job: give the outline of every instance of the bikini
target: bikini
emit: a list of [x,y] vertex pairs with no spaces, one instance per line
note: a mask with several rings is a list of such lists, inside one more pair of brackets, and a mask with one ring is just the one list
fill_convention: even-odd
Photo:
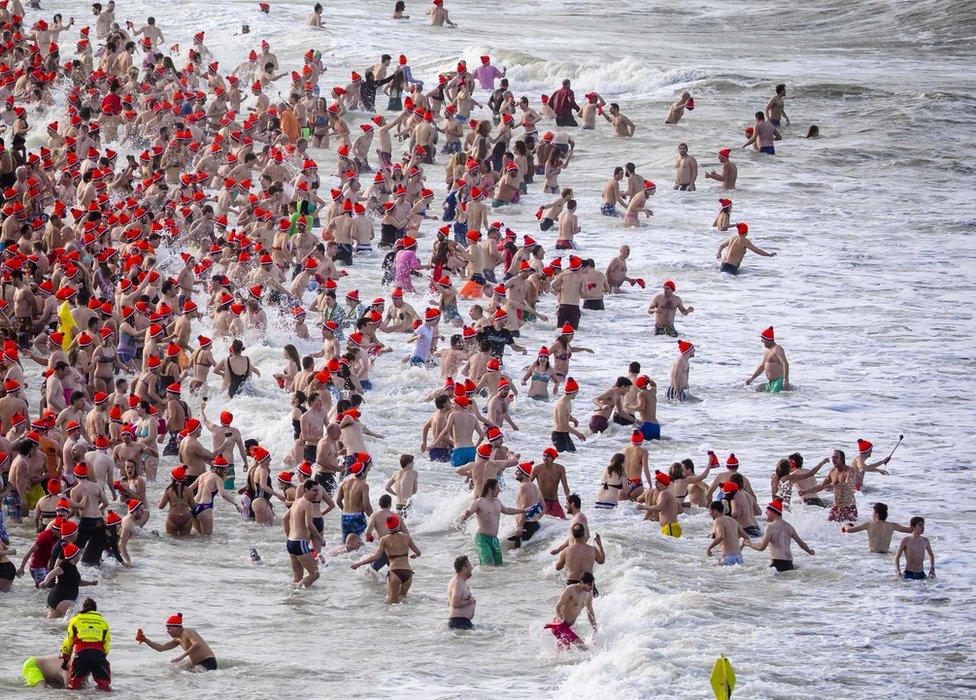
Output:
[[198,518],[205,510],[213,509],[216,495],[220,492],[215,488],[211,493],[211,501],[208,503],[203,503],[195,504],[191,512],[194,519]]
[[[400,581],[402,585],[410,581],[413,575],[413,571],[410,569],[393,569],[391,568],[388,575],[395,575]],[[398,555],[394,554],[388,554],[388,559],[391,561],[400,558],[405,558],[409,555],[409,551],[405,550],[403,553]]]

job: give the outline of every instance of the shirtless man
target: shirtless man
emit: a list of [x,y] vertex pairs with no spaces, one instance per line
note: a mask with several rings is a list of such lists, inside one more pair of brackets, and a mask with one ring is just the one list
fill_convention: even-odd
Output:
[[694,191],[698,173],[698,164],[696,159],[688,154],[688,145],[682,142],[677,148],[678,154],[674,165],[676,174],[675,179],[674,189],[684,191]]
[[594,582],[592,574],[583,574],[579,582],[566,586],[556,604],[554,620],[546,625],[557,639],[557,645],[559,649],[566,649],[573,645],[585,650],[585,645],[572,627],[585,607],[591,627],[596,631],[597,627],[595,615],[592,605]]
[[484,437],[479,421],[473,412],[468,408],[472,402],[465,396],[456,396],[454,400],[454,407],[447,419],[443,428],[434,439],[434,444],[439,444],[448,439],[454,447],[451,452],[451,465],[457,468],[474,461],[475,457],[475,447],[472,435],[477,432],[479,441]]
[[564,393],[556,402],[553,409],[553,430],[551,436],[552,444],[558,452],[575,452],[576,448],[570,436],[574,435],[585,443],[586,437],[574,427],[579,425],[579,421],[572,415],[572,400],[579,394],[579,386],[573,377],[567,377],[564,386]]
[[[737,474],[740,464],[738,459],[733,452],[728,457],[726,463],[726,471],[716,475],[706,492],[705,496],[706,500],[711,501],[716,490],[719,490],[725,482],[729,481],[734,474]],[[747,491],[755,497],[755,493],[748,478],[743,475],[743,484],[742,488]],[[712,455],[710,455],[710,466],[718,467],[718,461],[716,457],[712,463]]]
[[516,496],[516,507],[522,512],[517,517],[516,529],[512,535],[508,537],[507,541],[512,548],[519,548],[523,542],[532,538],[540,528],[540,521],[545,509],[545,503],[541,490],[532,480],[534,475],[534,466],[532,462],[523,462],[518,465],[515,474],[519,487]]
[[661,439],[661,428],[656,415],[657,403],[657,384],[646,375],[638,375],[635,380],[630,400],[625,402],[624,406],[627,411],[634,413],[639,420],[639,429],[645,441]]
[[617,256],[612,259],[608,265],[606,273],[607,282],[610,288],[610,293],[615,294],[620,293],[622,285],[625,281],[632,286],[637,285],[645,289],[645,281],[640,278],[634,278],[628,277],[628,270],[626,261],[629,257],[631,251],[629,245],[622,245]]
[[684,340],[678,340],[679,355],[671,369],[669,386],[666,393],[666,397],[669,402],[697,402],[701,400],[688,393],[689,386],[690,359],[695,356],[695,348],[692,343]]
[[452,397],[448,394],[441,394],[434,399],[435,409],[422,428],[421,439],[421,451],[427,453],[429,459],[433,462],[451,462],[451,442],[446,439],[439,441],[433,440],[428,443],[428,436],[439,436],[443,430],[450,413],[448,409],[448,404]]
[[888,508],[886,504],[878,502],[873,505],[872,521],[859,524],[847,523],[840,529],[844,533],[855,533],[867,530],[869,551],[873,553],[886,554],[890,551],[891,540],[894,532],[909,533],[913,532],[912,528],[896,523],[887,522]]
[[784,349],[775,342],[774,328],[770,326],[761,332],[760,336],[765,349],[763,355],[762,361],[750,378],[745,381],[746,385],[750,385],[761,373],[765,373],[767,381],[757,387],[757,391],[768,393],[777,393],[791,390],[789,379],[789,364]]
[[633,122],[629,118],[622,114],[617,103],[610,103],[608,109],[605,110],[601,109],[597,111],[613,126],[615,136],[622,137],[632,137],[636,128]]
[[166,618],[166,630],[172,639],[163,643],[157,643],[145,636],[142,629],[138,629],[136,635],[136,641],[141,644],[145,644],[158,652],[167,651],[181,646],[185,653],[172,659],[172,663],[177,663],[188,658],[191,667],[197,667],[210,671],[217,669],[217,663],[213,652],[207,643],[195,629],[183,626],[183,617],[181,612]]
[[413,573],[408,559],[420,557],[421,551],[403,527],[400,518],[394,514],[390,514],[384,522],[389,533],[379,539],[377,551],[350,566],[353,570],[384,557],[389,561],[389,570],[387,574],[388,595],[387,604],[397,604],[404,600],[412,584]]
[[651,519],[652,515],[657,514],[662,535],[678,538],[683,534],[677,515],[683,511],[682,503],[678,500],[670,489],[670,477],[657,469],[654,474],[654,483],[656,494],[656,503],[652,505],[650,501],[650,493],[645,493],[645,503],[636,503],[636,510],[646,512],[645,519]]
[[816,552],[804,542],[793,527],[782,518],[783,503],[778,500],[773,500],[767,506],[766,513],[768,522],[762,540],[757,543],[747,540],[742,544],[758,551],[763,551],[768,547],[770,548],[771,566],[779,572],[789,571],[794,569],[791,547],[791,541],[795,541],[799,547],[813,557]]
[[655,317],[655,335],[667,335],[671,337],[677,337],[678,333],[674,326],[676,312],[680,311],[684,316],[694,312],[694,306],[684,307],[681,298],[675,294],[676,284],[671,280],[665,280],[663,284],[663,290],[653,298],[647,310],[649,314],[653,313]]
[[[915,515],[910,521],[911,535],[903,539],[900,544],[895,556],[896,575],[907,580],[922,580],[926,578],[924,571],[924,559],[927,552],[930,564],[928,578],[935,578],[935,558],[929,540],[923,536],[925,525],[924,518]],[[905,555],[905,569],[903,574],[901,568],[901,557]]]
[[450,629],[473,629],[472,620],[475,612],[476,600],[471,594],[467,581],[472,577],[472,566],[467,556],[460,556],[455,559],[454,564],[455,575],[451,579],[448,588],[449,618],[448,625]]
[[730,159],[731,152],[729,148],[723,148],[718,153],[719,162],[722,167],[722,172],[718,174],[715,170],[710,171],[705,174],[705,179],[712,179],[720,183],[722,190],[734,190],[737,178],[737,167]]
[[236,469],[234,459],[235,447],[241,456],[242,464],[246,464],[247,460],[245,445],[240,430],[232,426],[233,414],[228,411],[222,411],[219,415],[219,425],[215,425],[207,417],[205,413],[207,402],[205,397],[201,402],[200,408],[202,421],[206,428],[211,431],[213,442],[212,456],[223,456],[227,461],[225,484],[225,488],[232,490],[235,486]]
[[455,23],[450,20],[448,10],[443,7],[443,0],[433,0],[433,7],[426,11],[425,14],[431,17],[431,26],[441,27],[446,25],[452,28],[458,27]]
[[[736,233],[721,244],[716,254],[716,259],[722,260],[720,271],[737,276],[743,259],[747,251],[751,251],[763,257],[776,257],[776,252],[770,253],[752,243],[747,237],[749,228],[745,222],[738,222],[736,226]],[[725,254],[723,259],[723,250]]]
[[624,227],[640,227],[639,214],[643,213],[649,219],[654,213],[647,207],[648,197],[652,196],[656,190],[656,185],[652,182],[648,180],[644,180],[641,189],[632,195],[628,203],[624,216]]
[[351,532],[362,536],[367,526],[367,516],[373,513],[369,495],[369,487],[366,481],[367,467],[362,462],[358,461],[351,464],[348,470],[349,474],[341,484],[335,501],[341,510],[341,534],[343,542]]
[[[575,523],[570,529],[571,540],[566,547],[560,551],[555,566],[557,571],[566,570],[568,586],[577,583],[582,579],[583,575],[589,573],[592,577],[595,564],[604,564],[606,559],[601,537],[598,533],[594,538],[594,545],[588,544],[589,533],[583,523]],[[594,584],[594,594],[598,596],[598,593]]]
[[492,444],[485,442],[477,447],[475,461],[468,464],[456,470],[456,473],[469,479],[472,485],[472,492],[476,496],[483,491],[484,485],[490,480],[497,480],[505,469],[515,466],[518,462],[518,454],[504,459],[492,459],[493,448]]
[[418,492],[418,473],[414,467],[414,456],[409,454],[402,454],[400,458],[400,469],[389,479],[384,488],[386,492],[396,497],[396,509],[401,518],[405,518],[408,509],[412,498]]
[[769,121],[767,121],[763,112],[755,112],[756,123],[752,134],[742,148],[746,148],[756,143],[759,145],[759,152],[763,154],[771,155],[775,154],[774,142],[783,139],[777,127]]
[[630,444],[623,450],[624,460],[624,476],[627,480],[620,495],[632,501],[639,500],[644,492],[644,478],[651,482],[651,477],[649,469],[648,452],[642,445],[644,439],[641,431],[636,430],[631,433]]
[[77,483],[68,493],[69,500],[73,508],[77,510],[80,517],[78,525],[78,535],[75,543],[80,549],[85,550],[89,540],[94,539],[93,547],[97,550],[100,558],[101,550],[97,548],[101,544],[104,530],[103,512],[108,506],[108,502],[100,485],[91,479],[92,474],[87,464],[80,462],[74,467],[73,474],[77,479]]
[[302,495],[296,499],[285,515],[283,521],[286,538],[286,550],[289,556],[293,574],[292,588],[309,588],[320,576],[314,550],[321,550],[324,542],[315,523],[315,519],[320,516],[321,490],[313,479],[305,481]]
[[206,465],[213,462],[214,455],[200,443],[199,439],[202,429],[201,421],[194,419],[188,419],[181,433],[183,437],[179,446],[179,461],[187,466],[187,486],[192,485],[199,477],[205,473]]
[[500,514],[515,515],[524,512],[518,509],[506,506],[498,499],[499,487],[497,480],[489,479],[485,484],[480,496],[466,510],[459,521],[462,525],[472,515],[476,515],[477,523],[477,531],[475,537],[475,545],[478,551],[480,564],[484,566],[499,566],[503,564],[502,552],[498,536],[500,520]]
[[873,443],[867,440],[862,439],[858,439],[857,444],[858,450],[858,454],[852,461],[851,466],[855,473],[855,490],[859,492],[862,488],[864,479],[867,472],[875,472],[888,476],[888,472],[882,468],[890,462],[890,456],[873,463],[868,463],[868,459],[873,455]]
[[585,282],[582,272],[582,259],[572,255],[569,260],[569,268],[558,275],[552,282],[551,288],[557,297],[557,304],[556,327],[560,328],[568,322],[574,329],[578,329],[581,315],[580,304]]
[[532,469],[532,479],[538,486],[544,500],[545,514],[556,518],[567,519],[559,498],[558,493],[560,485],[567,499],[570,493],[565,467],[554,460],[558,454],[554,454],[555,450],[547,449],[543,454],[543,461]]
[[711,534],[712,541],[706,549],[706,555],[711,556],[714,547],[721,545],[721,554],[720,565],[725,566],[743,564],[740,541],[750,539],[736,520],[724,512],[724,504],[720,501],[712,501],[709,507],[713,523]]
[[684,91],[678,99],[670,105],[664,124],[677,124],[682,117],[686,108],[693,109],[694,102],[690,92]]
[[615,206],[619,205],[626,208],[627,203],[621,193],[619,183],[623,180],[624,174],[624,169],[618,166],[614,169],[613,176],[604,187],[602,194],[601,213],[605,216],[615,217],[619,216]]
[[783,120],[788,127],[791,121],[785,112],[786,84],[779,84],[775,86],[775,93],[768,102],[764,110],[765,117],[777,130],[781,125]]

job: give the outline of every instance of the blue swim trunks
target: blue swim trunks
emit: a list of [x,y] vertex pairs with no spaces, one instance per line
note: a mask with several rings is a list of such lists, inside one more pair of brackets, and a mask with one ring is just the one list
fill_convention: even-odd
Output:
[[647,421],[642,423],[639,428],[645,440],[655,440],[660,439],[661,433],[659,424],[657,423]]
[[351,532],[361,536],[367,526],[367,519],[363,513],[343,513],[341,516],[341,529],[342,539],[344,542],[346,538]]
[[773,155],[775,154],[775,150],[773,146],[764,146],[759,149],[760,153],[766,154]]
[[451,464],[455,467],[460,467],[474,461],[476,456],[476,449],[473,445],[466,447],[457,447],[452,450],[451,457]]
[[723,566],[739,565],[743,564],[743,559],[741,554],[728,554],[723,556],[720,563]]

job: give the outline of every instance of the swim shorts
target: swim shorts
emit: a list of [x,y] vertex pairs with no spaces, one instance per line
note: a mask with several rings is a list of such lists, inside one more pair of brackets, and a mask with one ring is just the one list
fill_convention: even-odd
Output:
[[565,519],[565,513],[559,501],[560,500],[549,500],[545,499],[545,514],[556,518]]
[[570,625],[558,619],[544,626],[549,629],[556,638],[560,648],[565,648],[581,641],[578,635],[572,629]]
[[727,554],[722,557],[720,562],[722,566],[728,566],[740,564],[743,564],[743,559],[741,554]]
[[670,523],[661,526],[661,533],[664,535],[676,538],[682,537],[682,530],[680,524],[676,522]]
[[473,446],[468,446],[466,447],[455,447],[451,453],[451,465],[458,468],[475,460],[476,452],[476,448]]
[[568,432],[553,431],[551,434],[551,442],[558,452],[576,452],[576,448]]
[[907,570],[903,572],[903,579],[908,580],[925,580],[926,578],[924,571],[909,571]]
[[658,423],[648,421],[640,424],[639,430],[640,430],[645,440],[653,440],[660,439],[661,431]]
[[300,540],[296,540],[288,539],[286,543],[286,550],[290,555],[297,556],[301,556],[309,554],[311,550],[308,540],[304,539]]
[[429,460],[437,462],[451,462],[452,451],[448,448],[431,448],[428,452]]
[[343,513],[341,516],[341,531],[342,539],[344,542],[346,538],[351,532],[361,536],[367,526],[367,520],[364,514],[360,513]]
[[503,562],[500,543],[497,537],[488,535],[479,532],[475,537],[475,544],[478,551],[480,564],[485,565],[501,566]]
[[781,377],[770,381],[766,383],[764,390],[765,393],[778,393],[783,391],[784,385],[784,378]]

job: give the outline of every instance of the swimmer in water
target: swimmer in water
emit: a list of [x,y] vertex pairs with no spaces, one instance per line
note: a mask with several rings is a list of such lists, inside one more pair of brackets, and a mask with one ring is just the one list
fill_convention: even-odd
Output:
[[166,631],[172,639],[162,643],[157,643],[145,636],[142,629],[138,629],[135,637],[137,642],[148,646],[158,652],[169,651],[179,646],[183,648],[184,653],[172,659],[171,663],[179,663],[185,659],[189,660],[190,666],[210,671],[217,670],[218,666],[215,656],[209,645],[195,629],[183,626],[183,616],[181,612],[168,617],[166,621]]

